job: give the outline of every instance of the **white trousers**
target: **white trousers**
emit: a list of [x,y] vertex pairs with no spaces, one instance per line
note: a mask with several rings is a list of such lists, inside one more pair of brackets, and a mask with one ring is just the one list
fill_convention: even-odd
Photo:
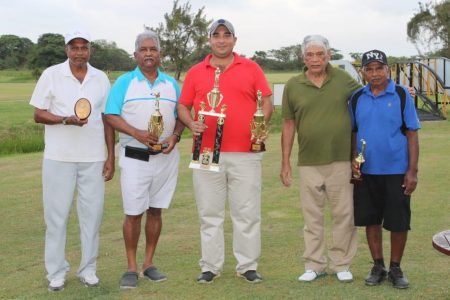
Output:
[[222,272],[224,261],[224,230],[225,204],[229,197],[230,212],[233,228],[233,252],[237,262],[236,270],[240,273],[257,269],[257,262],[261,252],[261,235],[260,231],[261,217],[261,167],[262,153],[222,153],[220,159],[220,173],[202,170],[193,170],[193,182],[200,224],[202,256],[199,263],[202,272],[210,271],[216,274]]
[[79,163],[65,162],[43,159],[43,199],[44,217],[46,225],[45,248],[45,264],[48,280],[64,278],[69,269],[69,264],[65,258],[66,231],[71,207],[74,196],[75,188],[77,189],[77,209],[80,229],[81,251],[81,260],[77,275],[82,276],[96,272],[96,259],[98,255],[99,239],[99,233],[103,211],[104,193],[104,180],[102,174],[104,162],[88,162]]

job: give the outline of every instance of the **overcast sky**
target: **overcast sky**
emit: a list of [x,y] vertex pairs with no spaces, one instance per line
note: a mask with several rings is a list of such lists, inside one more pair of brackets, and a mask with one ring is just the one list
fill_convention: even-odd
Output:
[[[373,49],[380,49],[393,56],[409,56],[417,54],[417,50],[412,43],[407,40],[406,25],[418,8],[418,0],[379,0],[373,1],[356,0],[190,0],[193,12],[204,6],[207,19],[225,18],[232,22],[236,31],[237,40],[236,51],[251,57],[255,51],[262,50],[266,51],[300,43],[307,34],[321,34],[328,38],[332,47],[339,50],[347,57],[349,52],[362,52]],[[90,31],[93,39],[103,39],[116,42],[119,47],[132,54],[136,35],[143,30],[143,24],[154,27],[163,21],[164,13],[172,11],[172,0],[78,0],[74,1],[64,0],[0,0],[0,35],[12,34],[28,38],[35,42],[42,33],[64,33],[80,24]]]

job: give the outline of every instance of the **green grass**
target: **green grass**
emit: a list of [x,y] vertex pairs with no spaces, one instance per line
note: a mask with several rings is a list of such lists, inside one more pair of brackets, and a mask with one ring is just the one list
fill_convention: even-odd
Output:
[[[29,105],[29,101],[36,83],[28,76],[31,76],[31,71],[20,71],[2,70],[0,74],[0,155],[15,153],[26,153],[40,151],[44,148],[43,133],[43,125],[35,124],[33,120],[33,107]],[[269,83],[275,83],[284,82],[295,73],[269,73],[267,76]],[[281,110],[277,109],[273,115],[270,127],[271,132],[279,132],[281,123]],[[109,77],[113,81],[120,75],[125,72],[114,71],[109,73]]]
[[[0,261],[3,276],[0,288],[0,299],[251,299],[450,299],[449,272],[449,258],[433,249],[430,242],[433,234],[450,228],[450,194],[448,173],[450,162],[448,155],[450,122],[430,122],[422,124],[423,128],[420,132],[421,154],[419,166],[419,186],[412,199],[412,226],[402,265],[411,285],[409,290],[395,290],[387,283],[377,287],[366,287],[362,282],[372,265],[363,230],[359,228],[359,241],[358,252],[351,269],[355,277],[354,283],[340,284],[332,275],[309,284],[298,283],[296,279],[303,270],[302,258],[303,246],[302,220],[297,184],[290,188],[283,187],[279,181],[280,159],[280,134],[275,133],[270,136],[263,162],[262,253],[259,270],[264,277],[264,283],[251,285],[234,276],[235,261],[231,248],[231,223],[228,215],[225,223],[226,245],[226,256],[223,275],[210,285],[199,285],[194,281],[200,271],[198,265],[200,254],[199,226],[192,188],[191,172],[187,167],[189,162],[190,140],[185,137],[179,145],[182,154],[177,188],[171,207],[164,211],[164,221],[163,230],[156,253],[155,264],[170,277],[168,281],[156,284],[140,279],[138,289],[123,291],[118,288],[118,281],[127,267],[121,230],[123,218],[118,170],[112,181],[107,184],[104,215],[101,232],[101,243],[98,261],[98,274],[101,279],[101,287],[88,289],[79,283],[76,277],[76,271],[80,258],[79,232],[75,205],[69,221],[66,254],[72,268],[68,275],[66,288],[62,293],[52,294],[47,292],[43,256],[45,225],[43,221],[41,181],[41,153],[24,154],[0,157],[0,181],[1,201],[0,220],[1,244]],[[331,242],[329,210],[327,211],[327,241]],[[388,235],[384,234],[385,257],[389,257]],[[141,236],[138,259],[143,262],[143,236]],[[294,149],[292,157],[297,157]]]

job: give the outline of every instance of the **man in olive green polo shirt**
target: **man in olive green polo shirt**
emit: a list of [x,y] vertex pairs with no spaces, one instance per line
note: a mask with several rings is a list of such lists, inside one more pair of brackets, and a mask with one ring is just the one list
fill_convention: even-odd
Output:
[[325,255],[324,210],[326,199],[330,203],[332,218],[332,234],[333,242],[327,253],[330,259],[329,268],[341,282],[350,282],[354,279],[349,268],[357,249],[356,238],[356,229],[354,224],[350,161],[351,127],[347,103],[349,97],[360,85],[346,72],[330,65],[331,50],[327,39],[316,34],[305,38],[302,45],[305,68],[303,73],[290,79],[285,86],[282,103],[283,126],[282,133],[282,167],[280,177],[283,184],[288,187],[292,182],[292,172],[289,160],[296,131],[298,132],[298,141],[299,147],[298,160],[300,179],[300,195],[304,221],[304,230],[305,250],[303,256],[305,263],[305,273],[298,278],[299,281],[308,282],[327,274],[327,259]]

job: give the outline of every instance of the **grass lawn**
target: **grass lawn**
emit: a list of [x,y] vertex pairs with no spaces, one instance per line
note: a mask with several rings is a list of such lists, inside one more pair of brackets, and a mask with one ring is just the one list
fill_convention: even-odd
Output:
[[[179,145],[182,155],[177,189],[170,209],[164,211],[164,224],[154,263],[168,275],[169,281],[157,284],[144,280],[139,280],[139,287],[134,290],[120,290],[118,284],[126,264],[121,228],[123,219],[118,171],[113,180],[107,184],[104,216],[101,232],[101,244],[98,262],[98,274],[102,284],[97,288],[86,289],[76,278],[76,271],[80,258],[79,233],[75,204],[69,221],[66,254],[72,268],[68,275],[66,289],[59,293],[48,293],[43,258],[45,224],[43,220],[41,193],[41,153],[14,155],[0,157],[0,182],[1,200],[0,221],[1,243],[0,262],[3,276],[0,288],[0,299],[146,299],[150,297],[163,299],[450,299],[449,265],[450,258],[434,250],[431,244],[433,234],[450,228],[450,189],[448,185],[450,164],[448,156],[450,122],[424,123],[420,135],[421,148],[419,186],[412,199],[412,226],[402,266],[411,283],[411,288],[407,290],[396,290],[386,283],[377,287],[366,287],[362,282],[372,265],[363,229],[359,229],[359,241],[358,252],[351,269],[355,278],[353,283],[341,284],[332,275],[309,284],[299,283],[296,278],[304,271],[301,257],[303,250],[302,218],[298,196],[298,187],[284,188],[279,181],[280,155],[280,133],[275,133],[270,136],[263,163],[262,254],[259,269],[265,280],[260,284],[252,285],[234,276],[235,261],[231,248],[231,223],[228,216],[225,223],[226,241],[226,260],[223,275],[210,285],[199,285],[194,281],[200,271],[198,265],[200,254],[199,226],[192,188],[191,172],[188,168],[190,143],[189,139],[183,139]],[[388,235],[385,233],[385,256],[389,259]],[[142,238],[139,247],[139,262],[142,262],[143,247]],[[331,241],[329,215],[327,221],[327,240]]]

